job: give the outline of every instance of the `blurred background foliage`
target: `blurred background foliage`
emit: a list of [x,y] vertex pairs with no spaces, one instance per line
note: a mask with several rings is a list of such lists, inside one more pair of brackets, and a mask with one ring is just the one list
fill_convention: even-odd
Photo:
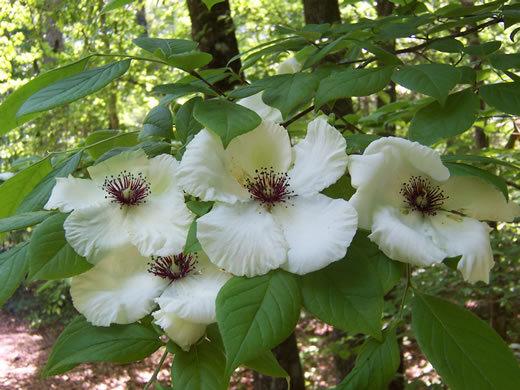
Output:
[[[82,0],[0,0],[0,103],[16,89],[39,74],[74,61],[91,53],[140,55],[132,40],[141,37],[192,39],[192,25],[185,1],[139,0],[116,10],[99,15],[106,2]],[[88,97],[46,113],[1,136],[0,172],[17,172],[51,151],[63,151],[82,144],[87,136],[96,130],[115,129],[126,131],[140,130],[146,114],[159,103],[160,97],[150,93],[154,86],[173,82],[185,76],[180,71],[142,62],[107,87]],[[520,247],[518,241],[519,223],[493,225],[492,241],[496,263],[488,286],[480,282],[474,285],[464,282],[456,271],[443,265],[424,270],[415,269],[412,279],[423,291],[457,301],[489,323],[520,356]],[[361,341],[356,335],[347,335],[304,314],[297,330],[297,338],[307,389],[334,384],[335,378],[343,378],[351,367]],[[240,54],[286,35],[280,25],[300,30],[310,20],[303,8],[313,1],[289,0],[229,0],[230,16]],[[416,93],[392,84],[388,89],[372,96],[352,99],[347,119],[354,129],[345,128],[346,135],[357,128],[368,134],[405,136],[412,114],[408,109],[410,105],[419,105],[425,100]],[[471,130],[434,145],[443,154],[470,154],[493,157],[520,165],[518,119],[509,115],[500,117],[485,109]],[[72,314],[67,282],[57,281],[22,286],[2,309],[24,317],[34,326],[49,326],[56,322],[64,323]],[[416,389],[435,383],[438,388],[445,388],[423,363],[409,328],[399,329],[402,359],[401,378],[391,385],[393,389],[405,388]],[[408,4],[404,0],[354,1],[337,1],[339,15],[327,14],[331,19],[345,24],[390,15],[396,7]],[[478,79],[499,80],[503,76],[481,68],[479,58],[429,50],[420,59],[416,52],[400,57],[406,63],[443,62],[469,66],[476,70]],[[465,45],[496,40],[502,42],[501,53],[517,53],[518,43],[510,37],[514,29],[493,26],[478,34],[460,37]],[[292,54],[275,51],[245,69],[243,77],[251,81],[275,74],[278,63]],[[518,170],[507,166],[481,165],[504,178],[511,188],[511,198],[518,202]],[[385,314],[389,317],[396,313],[405,286],[402,282],[387,295]],[[31,229],[8,234],[4,237],[3,250],[26,239]],[[385,41],[392,51],[423,41],[417,37]],[[432,0],[421,4],[431,11],[459,1]],[[92,59],[94,65],[104,63],[103,56]],[[483,2],[465,3],[469,7]],[[413,367],[423,367],[414,372]]]

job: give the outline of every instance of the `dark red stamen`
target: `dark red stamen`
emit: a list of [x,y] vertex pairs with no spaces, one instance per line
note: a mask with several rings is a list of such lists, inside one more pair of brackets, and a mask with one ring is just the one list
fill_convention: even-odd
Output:
[[115,177],[114,176],[106,177],[102,189],[106,191],[109,194],[104,198],[111,198],[113,203],[118,203],[122,206],[135,206],[146,202],[146,198],[150,193],[150,186],[140,172],[137,176],[136,176],[126,171],[123,171]]
[[186,277],[189,273],[193,271],[198,260],[196,254],[188,254],[181,253],[171,256],[152,256],[152,262],[148,263],[149,267],[148,272],[165,279],[169,279],[171,282]]
[[289,176],[285,173],[278,173],[271,169],[262,168],[260,171],[256,170],[256,175],[252,180],[247,178],[246,187],[250,194],[251,199],[259,201],[264,205],[271,207],[278,203],[284,203],[293,196],[294,192],[289,190]]
[[441,207],[444,201],[448,198],[440,188],[439,186],[432,186],[428,180],[418,176],[412,176],[408,182],[409,183],[404,183],[400,191],[405,199],[405,201],[413,211],[418,211],[425,215],[429,215],[431,216],[436,215],[436,211]]

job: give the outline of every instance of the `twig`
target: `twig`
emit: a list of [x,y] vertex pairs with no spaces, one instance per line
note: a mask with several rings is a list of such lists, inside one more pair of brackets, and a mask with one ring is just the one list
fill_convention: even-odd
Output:
[[197,72],[194,70],[193,70],[189,72],[190,74],[203,82],[211,89],[219,95],[225,97],[226,95],[218,88],[209,82]]
[[166,348],[165,350],[158,365],[155,370],[152,376],[145,386],[143,390],[148,390],[151,385],[156,379],[159,372],[169,352]]
[[301,112],[289,120],[285,122],[281,123],[282,126],[287,127],[294,122],[304,116],[310,112],[314,110],[315,106],[313,105]]

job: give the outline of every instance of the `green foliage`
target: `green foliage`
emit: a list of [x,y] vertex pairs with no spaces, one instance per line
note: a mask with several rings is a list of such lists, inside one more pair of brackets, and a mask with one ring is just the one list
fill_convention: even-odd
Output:
[[162,345],[156,333],[152,330],[142,325],[137,324],[123,325],[112,325],[108,327],[97,327],[90,324],[82,317],[77,317],[63,331],[55,342],[46,365],[41,376],[57,375],[71,369],[80,363],[87,362],[106,361],[120,363],[128,363],[142,359],[150,355]]
[[169,109],[161,105],[160,105],[153,108],[147,115],[144,120],[143,125],[139,138],[142,138],[150,136],[155,137],[159,137],[163,138],[167,140],[171,140],[173,135],[172,129],[173,123],[171,112]]
[[19,245],[18,246],[0,254],[0,305],[1,307],[14,292],[24,277],[29,265],[28,258],[28,242]]

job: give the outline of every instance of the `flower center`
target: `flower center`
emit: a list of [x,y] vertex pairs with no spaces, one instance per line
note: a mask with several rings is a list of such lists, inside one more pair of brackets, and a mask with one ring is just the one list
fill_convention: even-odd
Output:
[[152,262],[148,263],[149,267],[148,272],[165,279],[168,279],[172,282],[184,278],[191,272],[195,270],[195,266],[198,260],[196,254],[188,254],[181,253],[171,256],[152,256]]
[[106,191],[108,195],[104,198],[111,198],[113,203],[119,203],[121,207],[138,205],[146,202],[146,197],[151,194],[150,186],[141,173],[136,176],[126,171],[123,171],[115,177],[114,176],[106,177],[102,189]]
[[255,171],[257,175],[252,179],[246,179],[245,186],[250,194],[250,198],[259,201],[263,206],[272,207],[277,203],[284,203],[293,196],[294,192],[289,190],[289,176],[285,173],[279,173],[274,171],[271,166],[271,169],[264,168]]
[[429,181],[419,176],[412,176],[407,183],[403,183],[400,193],[405,197],[405,201],[413,211],[418,211],[425,215],[429,215],[431,216],[436,215],[436,211],[441,207],[444,201],[448,198],[440,188],[441,187],[431,185]]

